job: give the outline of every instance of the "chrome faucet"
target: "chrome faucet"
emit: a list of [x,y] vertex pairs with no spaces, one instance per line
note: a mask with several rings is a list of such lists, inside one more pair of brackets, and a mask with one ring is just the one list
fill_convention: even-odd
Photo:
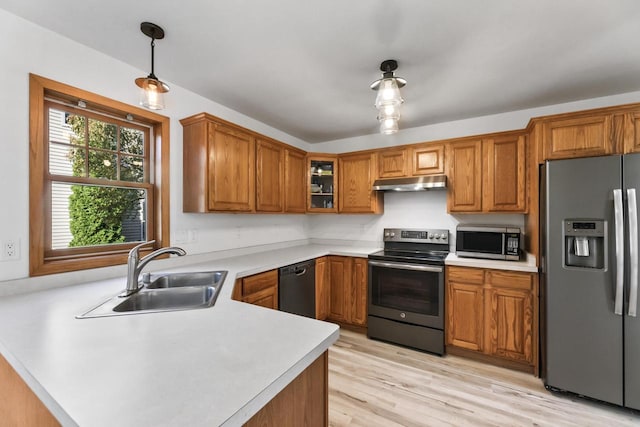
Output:
[[159,256],[165,254],[174,254],[180,256],[186,255],[186,252],[182,248],[176,247],[171,247],[161,248],[151,253],[140,259],[139,252],[140,248],[153,243],[156,241],[149,241],[138,245],[131,249],[128,256],[128,265],[126,289],[120,296],[122,297],[126,297],[138,291],[141,287],[138,283],[139,276],[142,270],[150,261]]

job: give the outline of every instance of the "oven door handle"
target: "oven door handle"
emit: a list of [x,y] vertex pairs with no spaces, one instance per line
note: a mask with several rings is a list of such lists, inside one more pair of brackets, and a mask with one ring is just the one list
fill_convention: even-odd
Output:
[[406,270],[418,271],[435,272],[443,272],[443,267],[422,265],[410,264],[390,262],[384,262],[369,260],[369,265],[374,266]]

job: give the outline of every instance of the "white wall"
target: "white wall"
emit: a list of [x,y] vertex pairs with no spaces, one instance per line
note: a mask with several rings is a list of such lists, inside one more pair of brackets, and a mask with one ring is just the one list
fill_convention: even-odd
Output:
[[[273,242],[288,242],[309,239],[348,239],[379,242],[384,227],[442,227],[453,231],[457,222],[524,224],[523,215],[469,215],[454,217],[446,214],[446,194],[442,192],[412,193],[386,193],[385,215],[242,215],[182,214],[182,127],[177,120],[204,111],[210,113],[308,151],[321,152],[344,152],[524,128],[531,117],[557,113],[640,101],[640,91],[607,97],[402,130],[394,136],[372,135],[311,145],[168,82],[172,89],[166,98],[167,108],[161,113],[171,118],[171,225],[172,243],[178,244],[192,254],[262,245]],[[0,9],[0,28],[4,29],[0,42],[0,79],[3,83],[0,122],[3,137],[0,141],[0,240],[20,240],[20,258],[15,261],[0,261],[0,281],[28,277],[28,226],[29,222],[28,169],[28,74],[33,73],[133,105],[137,105],[138,93],[134,78],[147,74],[148,70],[139,70],[8,13]],[[86,279],[86,273],[78,273],[77,277]]]
[[315,241],[353,240],[357,244],[375,243],[381,245],[384,228],[417,228],[446,229],[450,231],[450,243],[453,249],[455,242],[455,229],[458,223],[495,224],[515,225],[524,229],[524,215],[518,214],[504,214],[484,215],[480,214],[448,215],[446,209],[446,191],[440,190],[433,190],[424,192],[385,192],[384,213],[381,215],[318,215],[311,221],[309,230],[310,236]]
[[[20,240],[20,259],[13,261],[0,261],[0,281],[28,277],[29,190],[28,125],[28,74],[33,73],[133,105],[137,105],[138,89],[133,82],[135,78],[147,74],[149,70],[139,70],[4,11],[0,9],[0,27],[4,30],[0,41],[0,79],[3,83],[1,101],[0,128],[2,132],[0,143],[0,240]],[[172,89],[166,98],[167,108],[160,113],[171,118],[170,180],[172,244],[178,242],[190,254],[279,242],[307,239],[308,218],[303,215],[272,215],[266,216],[182,214],[182,129],[179,119],[205,111],[310,152],[309,144],[224,107],[168,82]]]

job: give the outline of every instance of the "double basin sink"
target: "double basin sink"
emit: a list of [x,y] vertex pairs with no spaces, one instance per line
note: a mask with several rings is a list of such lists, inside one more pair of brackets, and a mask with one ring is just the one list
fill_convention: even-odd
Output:
[[149,278],[147,282],[143,281],[144,286],[137,292],[125,297],[115,296],[86,312],[75,317],[82,318],[101,317],[169,311],[197,309],[210,307],[214,305],[228,271],[209,271],[204,272],[168,273]]

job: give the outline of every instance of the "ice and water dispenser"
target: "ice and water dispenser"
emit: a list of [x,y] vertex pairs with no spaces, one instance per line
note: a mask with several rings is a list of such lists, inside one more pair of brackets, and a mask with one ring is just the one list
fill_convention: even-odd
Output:
[[605,264],[606,232],[604,220],[565,219],[563,223],[564,241],[565,246],[564,255],[564,267],[605,269]]

